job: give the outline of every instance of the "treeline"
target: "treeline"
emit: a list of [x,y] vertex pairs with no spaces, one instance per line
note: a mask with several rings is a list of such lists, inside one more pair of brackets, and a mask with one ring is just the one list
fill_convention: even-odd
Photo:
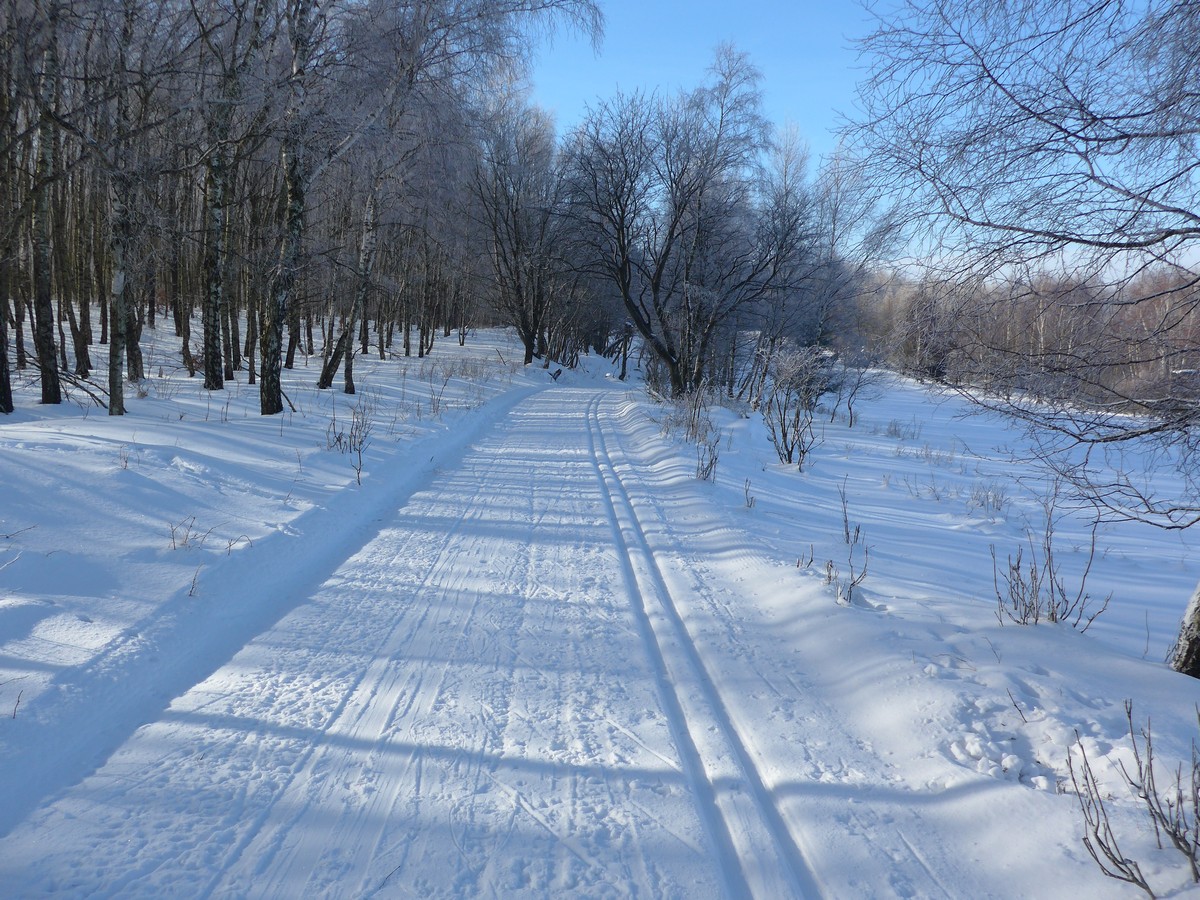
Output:
[[1104,280],[1045,274],[1020,280],[994,277],[984,280],[926,278],[918,282],[898,277],[879,293],[877,302],[865,309],[864,329],[876,335],[881,359],[894,368],[933,381],[979,389],[1008,399],[1018,396],[1054,404],[1076,404],[1079,408],[1171,419],[1193,413],[1200,398],[1200,290],[1194,277],[1176,267],[1149,268],[1129,278]]
[[0,110],[5,137],[0,147],[0,375],[0,407],[12,410],[9,370],[37,367],[43,403],[60,402],[62,379],[105,381],[109,413],[124,412],[124,384],[142,379],[141,329],[166,324],[178,335],[181,364],[213,391],[240,372],[259,388],[264,415],[283,410],[280,374],[301,353],[322,355],[321,387],[340,378],[351,393],[355,353],[428,353],[434,340],[488,321],[514,326],[525,347],[525,360],[555,358],[569,365],[589,349],[613,354],[644,346],[652,379],[665,393],[684,394],[702,386],[743,395],[762,379],[778,346],[830,343],[884,243],[852,178],[832,163],[812,182],[798,138],[776,135],[762,114],[759,76],[745,55],[720,47],[706,83],[672,97],[636,94],[598,101],[576,131],[560,136],[551,117],[526,103],[522,79],[533,37],[546,29],[569,26],[598,37],[601,17],[593,0],[428,0],[319,3],[315,0],[5,0],[0,10]]
[[871,274],[897,233],[850,169],[834,158],[810,178],[805,150],[794,132],[777,133],[763,115],[759,73],[744,54],[722,45],[703,84],[672,96],[631,92],[595,102],[577,128],[557,142],[547,119],[520,108],[496,107],[485,124],[484,156],[476,177],[477,197],[488,228],[492,294],[524,341],[527,362],[543,349],[546,323],[571,322],[591,347],[624,350],[636,339],[651,388],[675,397],[703,390],[755,401],[777,353],[793,346],[860,347],[853,313],[873,284]]
[[109,412],[124,412],[124,384],[142,379],[141,328],[166,324],[178,335],[180,362],[214,391],[240,372],[259,386],[263,414],[283,409],[280,374],[300,353],[321,355],[320,385],[353,391],[355,353],[427,353],[436,338],[490,322],[512,325],[524,344],[524,358],[574,362],[582,352],[626,353],[640,345],[652,386],[675,396],[704,388],[758,404],[778,353],[812,346],[986,391],[1190,422],[1196,400],[1197,294],[1190,269],[1165,257],[1121,270],[1119,249],[1101,254],[1090,275],[1043,274],[1036,267],[1055,256],[1042,248],[1021,265],[1018,241],[985,246],[984,258],[1017,261],[913,279],[879,275],[896,242],[922,224],[927,205],[881,217],[876,207],[894,176],[875,153],[850,165],[835,157],[811,178],[801,143],[764,120],[758,72],[744,55],[722,46],[704,83],[672,96],[636,93],[597,100],[575,130],[560,136],[550,115],[528,105],[521,81],[537,34],[562,26],[598,37],[602,18],[593,0],[70,0],[0,1],[0,410],[12,410],[11,369],[37,371],[43,403],[59,403],[63,378],[105,382]]
[[181,361],[215,391],[240,368],[261,385],[263,413],[281,410],[279,369],[292,364],[298,349],[314,352],[314,329],[325,331],[323,346],[341,351],[348,389],[352,389],[350,341],[364,343],[370,319],[378,353],[400,339],[406,353],[428,351],[435,332],[464,327],[480,299],[481,275],[489,266],[480,219],[468,209],[475,158],[477,97],[514,89],[538,32],[561,26],[599,35],[601,16],[592,0],[497,0],[321,3],[316,0],[6,0],[0,10],[0,343],[0,406],[11,411],[10,369],[37,366],[43,403],[60,402],[62,378],[80,379],[107,368],[109,412],[123,412],[123,383],[143,378],[139,330],[165,316],[179,337]]

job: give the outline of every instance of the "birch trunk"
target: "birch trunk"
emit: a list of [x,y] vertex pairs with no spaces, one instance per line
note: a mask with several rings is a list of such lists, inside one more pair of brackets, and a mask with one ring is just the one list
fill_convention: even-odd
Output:
[[[351,313],[351,320],[347,325],[347,336],[352,335],[356,317],[365,324],[366,303],[377,250],[377,205],[376,196],[373,191],[367,198],[364,211],[358,270],[358,283]],[[353,376],[353,342],[348,339],[344,373],[344,393],[355,394],[355,387]]]
[[40,111],[37,135],[37,152],[34,189],[36,193],[32,218],[32,252],[34,291],[34,336],[41,381],[41,403],[46,404],[61,404],[61,390],[54,330],[55,322],[51,280],[52,254],[50,226],[50,185],[54,176],[55,156],[55,135],[52,123],[52,110],[57,93],[58,61],[57,39],[58,3],[52,0],[47,11],[48,43],[43,58],[43,70],[40,88]]
[[206,168],[206,189],[204,199],[204,232],[205,238],[203,264],[204,294],[202,309],[202,365],[204,376],[204,388],[211,391],[222,390],[224,386],[222,350],[222,321],[225,218],[228,187],[228,165],[224,143],[226,135],[219,126],[214,129],[213,148],[208,157]]
[[[14,411],[8,343],[8,321],[10,313],[11,279],[11,261],[13,257],[14,229],[11,224],[2,231],[3,239],[0,243],[0,413],[9,414]],[[11,209],[14,205],[11,197],[14,181],[11,154],[9,159],[4,160],[0,169],[0,201]],[[0,122],[4,122],[8,127],[13,127],[12,105],[9,101],[9,88],[7,84],[0,84]],[[4,50],[4,64],[11,70],[14,40],[12,35],[6,35],[0,44]]]
[[286,11],[291,42],[292,60],[289,86],[292,95],[289,99],[280,155],[284,176],[286,196],[283,212],[283,230],[278,264],[272,277],[261,329],[260,409],[261,415],[274,415],[283,411],[281,381],[283,328],[292,298],[297,271],[301,262],[305,227],[305,205],[309,174],[303,152],[302,113],[306,104],[306,80],[314,43],[313,9],[310,0],[290,0]]
[[126,330],[128,318],[126,260],[130,220],[121,195],[123,178],[113,177],[112,219],[110,226],[110,251],[112,270],[108,309],[109,338],[108,371],[109,404],[108,411],[110,416],[125,415],[124,394],[124,368],[126,343]]
[[8,340],[7,327],[10,285],[8,256],[6,252],[0,251],[0,413],[9,414],[14,411],[8,351]]
[[1184,615],[1176,645],[1170,657],[1170,667],[1176,671],[1194,678],[1200,678],[1200,585],[1198,585],[1192,595]]
[[282,152],[286,186],[285,225],[278,266],[271,280],[270,293],[265,308],[261,332],[260,411],[262,415],[273,415],[283,411],[281,379],[283,326],[292,297],[297,269],[300,264],[303,246],[306,173],[300,150],[298,136],[293,134],[285,143]]

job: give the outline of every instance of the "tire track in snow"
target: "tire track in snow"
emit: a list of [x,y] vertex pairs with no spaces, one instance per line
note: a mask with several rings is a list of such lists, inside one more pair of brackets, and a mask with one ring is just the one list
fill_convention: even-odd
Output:
[[[715,853],[720,859],[730,895],[775,898],[790,896],[817,898],[824,892],[792,836],[740,735],[676,607],[621,477],[617,472],[604,435],[600,406],[609,395],[603,394],[590,399],[587,410],[590,451],[602,486],[607,512],[646,649],[656,673],[662,700]],[[695,696],[681,689],[694,685]]]

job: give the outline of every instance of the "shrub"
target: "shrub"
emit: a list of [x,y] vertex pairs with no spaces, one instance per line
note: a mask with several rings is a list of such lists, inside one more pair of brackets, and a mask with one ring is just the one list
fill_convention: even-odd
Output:
[[805,458],[818,440],[813,424],[818,404],[822,396],[836,389],[835,365],[831,353],[816,347],[780,349],[770,364],[770,384],[762,411],[771,441],[781,462],[795,465],[803,470]]

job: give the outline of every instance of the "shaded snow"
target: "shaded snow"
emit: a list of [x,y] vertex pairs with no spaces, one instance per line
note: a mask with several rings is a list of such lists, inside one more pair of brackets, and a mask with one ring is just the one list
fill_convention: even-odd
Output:
[[[1174,855],[1160,850],[1115,767],[1128,759],[1123,700],[1132,698],[1137,722],[1152,716],[1159,756],[1174,761],[1187,755],[1200,687],[1160,663],[1197,576],[1191,537],[1127,524],[1103,526],[1090,588],[1113,604],[1085,636],[1063,626],[1020,627],[995,620],[991,546],[1002,559],[1042,524],[1043,479],[1020,460],[1021,435],[896,378],[859,405],[856,427],[830,420],[805,472],[778,465],[759,420],[713,411],[723,435],[715,485],[695,481],[695,450],[659,428],[665,410],[605,375],[512,367],[512,344],[492,333],[459,348],[442,342],[429,360],[356,361],[359,397],[311,390],[315,369],[285,373],[297,413],[261,419],[252,387],[207,395],[168,363],[121,420],[85,408],[22,406],[0,426],[0,882],[12,896],[901,896],[905,897],[1120,896],[1133,889],[1103,877],[1082,848],[1076,801],[1066,789],[1066,751],[1078,733],[1110,792],[1114,828],[1160,892],[1184,891],[1190,880]],[[869,547],[868,574],[849,605],[839,602],[826,565],[847,572],[840,490]],[[1058,533],[1063,569],[1075,577],[1086,559],[1088,522],[1065,512]],[[373,427],[358,485],[351,455],[332,446],[365,401]]]

